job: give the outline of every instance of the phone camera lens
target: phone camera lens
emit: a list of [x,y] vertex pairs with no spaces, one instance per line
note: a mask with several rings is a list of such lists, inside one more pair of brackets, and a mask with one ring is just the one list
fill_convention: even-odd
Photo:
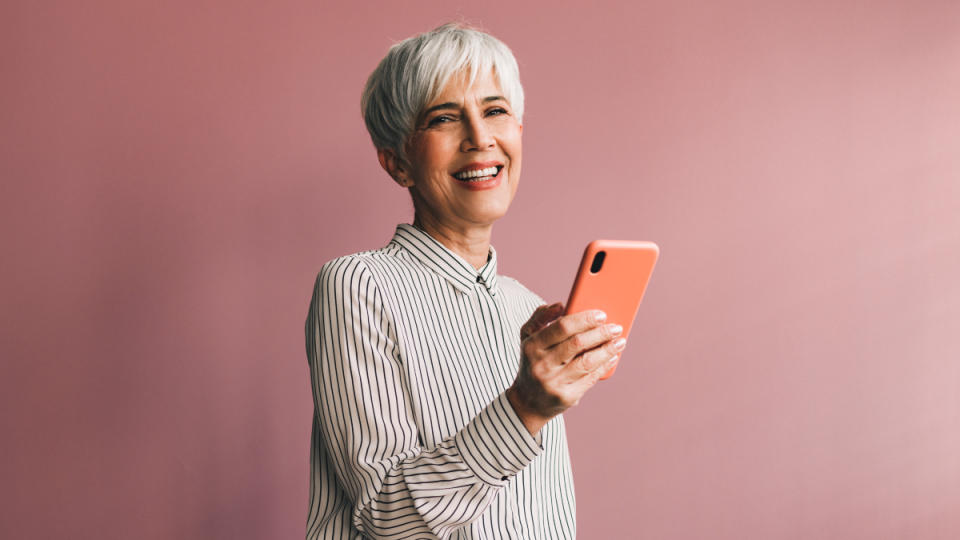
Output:
[[606,255],[606,251],[599,251],[594,257],[590,269],[591,273],[595,273],[599,272],[603,265],[604,260]]

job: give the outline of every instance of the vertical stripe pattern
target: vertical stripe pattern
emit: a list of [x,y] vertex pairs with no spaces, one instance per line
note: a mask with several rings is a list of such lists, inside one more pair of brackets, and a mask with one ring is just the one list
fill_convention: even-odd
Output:
[[511,539],[562,539],[575,537],[575,507],[572,478],[562,416],[555,417],[533,438],[510,406],[504,392],[515,378],[520,354],[519,330],[542,300],[513,279],[497,274],[496,251],[491,247],[488,263],[478,271],[416,226],[400,224],[391,242],[384,248],[338,258],[324,265],[317,278],[306,324],[306,344],[315,409],[312,432],[310,495],[306,538],[311,539],[394,538]]

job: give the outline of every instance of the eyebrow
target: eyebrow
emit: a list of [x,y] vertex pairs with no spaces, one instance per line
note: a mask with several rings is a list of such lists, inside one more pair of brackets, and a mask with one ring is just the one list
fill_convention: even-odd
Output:
[[[437,110],[448,109],[454,109],[459,108],[459,104],[452,102],[445,102],[447,103],[442,103],[429,108],[423,113],[425,116]],[[507,101],[503,96],[490,96],[486,97],[482,100],[482,103],[488,103],[498,101]]]

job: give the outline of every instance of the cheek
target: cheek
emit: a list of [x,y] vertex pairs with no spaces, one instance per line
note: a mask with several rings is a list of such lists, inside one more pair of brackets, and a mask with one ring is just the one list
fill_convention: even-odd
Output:
[[444,156],[449,157],[452,152],[456,151],[457,144],[456,137],[451,130],[439,132],[431,132],[424,134],[421,140],[421,147],[424,153],[434,157]]
[[519,178],[519,174],[521,169],[522,159],[522,146],[518,136],[516,143],[512,147],[510,156],[511,160],[511,171]]
[[438,168],[443,168],[444,170],[448,163],[450,151],[448,147],[450,143],[441,136],[431,133],[420,135],[411,145],[410,157],[416,161],[420,170],[428,173]]
[[518,127],[509,140],[509,148],[508,148],[514,168],[519,170],[522,156],[522,142],[521,131]]

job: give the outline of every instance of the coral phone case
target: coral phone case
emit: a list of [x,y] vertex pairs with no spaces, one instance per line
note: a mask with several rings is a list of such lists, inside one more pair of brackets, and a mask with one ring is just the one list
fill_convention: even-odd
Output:
[[[576,279],[566,306],[566,314],[592,309],[602,309],[607,315],[607,323],[620,324],[623,328],[622,338],[627,338],[659,254],[659,247],[654,242],[635,241],[597,240],[590,243],[585,250]],[[614,374],[615,367],[600,378],[605,380]]]

